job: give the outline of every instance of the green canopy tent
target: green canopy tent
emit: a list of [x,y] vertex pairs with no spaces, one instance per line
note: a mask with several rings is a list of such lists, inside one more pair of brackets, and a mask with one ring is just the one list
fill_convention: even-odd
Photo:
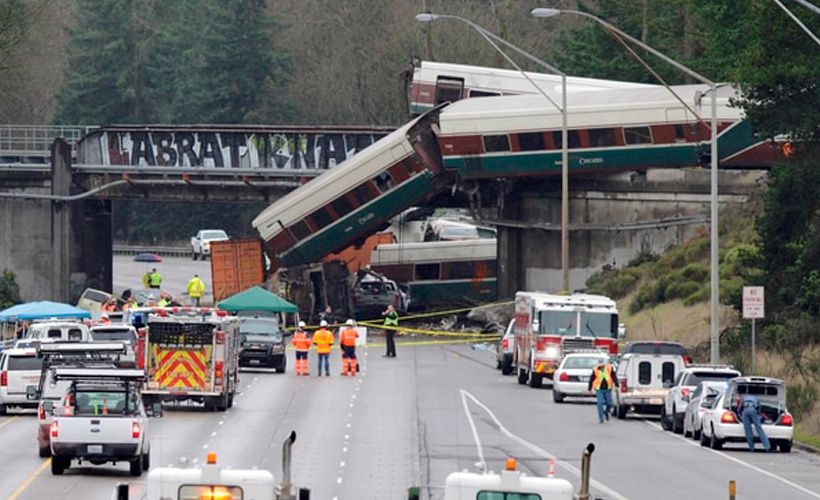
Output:
[[298,307],[275,294],[266,290],[259,286],[255,286],[244,291],[229,297],[217,303],[217,308],[228,311],[237,312],[297,313],[298,313]]

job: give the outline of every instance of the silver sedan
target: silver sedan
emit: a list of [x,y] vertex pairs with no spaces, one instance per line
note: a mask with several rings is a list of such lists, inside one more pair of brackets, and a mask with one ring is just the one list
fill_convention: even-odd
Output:
[[725,392],[728,386],[728,381],[713,380],[711,381],[701,381],[689,397],[689,403],[686,409],[683,421],[683,426],[684,436],[699,440],[702,432],[702,417],[704,413],[712,408],[717,396]]

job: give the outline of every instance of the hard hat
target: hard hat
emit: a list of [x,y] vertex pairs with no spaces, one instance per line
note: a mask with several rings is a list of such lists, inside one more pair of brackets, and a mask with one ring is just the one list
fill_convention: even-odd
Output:
[[306,323],[303,321],[299,321],[298,326],[300,328],[304,328],[306,327]]
[[353,319],[349,319],[346,321],[346,325],[353,326],[355,324]]
[[320,326],[323,327],[327,327],[328,325],[327,321],[323,320],[320,321]]

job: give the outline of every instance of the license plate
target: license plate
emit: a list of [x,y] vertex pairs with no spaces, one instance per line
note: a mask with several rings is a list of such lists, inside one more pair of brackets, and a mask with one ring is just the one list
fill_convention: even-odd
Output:
[[101,454],[103,451],[103,446],[101,445],[88,445],[87,448],[87,453],[92,454]]
[[588,382],[589,380],[589,376],[579,376],[580,383],[581,382]]
[[663,399],[659,398],[653,398],[649,400],[649,404],[654,405],[659,405],[663,404]]
[[261,363],[260,360],[256,359],[253,359],[249,360],[249,362],[251,365],[259,365]]

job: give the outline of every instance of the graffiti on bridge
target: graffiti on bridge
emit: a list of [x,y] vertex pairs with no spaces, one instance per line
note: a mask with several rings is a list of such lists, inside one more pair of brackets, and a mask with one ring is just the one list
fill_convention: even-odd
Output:
[[86,137],[80,145],[80,163],[102,165],[148,167],[193,167],[209,169],[329,169],[339,164],[386,135],[386,133],[357,132],[349,133],[298,132],[271,133],[194,131],[101,131]]

